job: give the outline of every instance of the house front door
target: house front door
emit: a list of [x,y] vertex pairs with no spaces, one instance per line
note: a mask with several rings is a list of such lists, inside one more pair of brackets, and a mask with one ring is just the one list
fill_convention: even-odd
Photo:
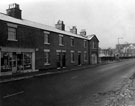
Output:
[[61,59],[60,52],[57,52],[57,68],[60,68],[61,66]]
[[62,67],[66,67],[66,53],[64,52],[62,52]]
[[81,53],[78,53],[78,65],[81,65]]

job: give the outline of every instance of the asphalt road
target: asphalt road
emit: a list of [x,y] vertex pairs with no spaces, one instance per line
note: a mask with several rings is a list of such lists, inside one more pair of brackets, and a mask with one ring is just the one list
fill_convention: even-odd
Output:
[[29,79],[0,84],[0,106],[90,106],[90,100],[93,95],[97,93],[103,92],[114,88],[115,86],[119,84],[119,82],[125,78],[129,77],[134,71],[135,73],[135,60],[130,60],[126,61],[115,63],[104,65],[100,65],[86,69],[74,71],[67,72],[59,74],[51,75],[36,77]]

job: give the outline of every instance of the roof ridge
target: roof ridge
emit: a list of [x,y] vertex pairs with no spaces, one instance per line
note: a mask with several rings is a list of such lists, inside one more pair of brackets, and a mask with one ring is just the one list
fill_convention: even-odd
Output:
[[25,19],[17,19],[13,17],[6,15],[8,14],[0,13],[0,20],[4,20],[5,21],[14,23],[28,26],[33,27],[40,29],[46,30],[58,33],[67,35],[75,37],[85,39],[89,39],[87,38],[82,36],[78,34],[76,34],[66,31],[60,30],[52,26],[47,25],[33,21],[32,21]]

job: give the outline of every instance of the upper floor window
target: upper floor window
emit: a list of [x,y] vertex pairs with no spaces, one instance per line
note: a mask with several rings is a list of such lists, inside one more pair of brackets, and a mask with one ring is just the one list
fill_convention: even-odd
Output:
[[7,23],[8,29],[8,40],[17,41],[16,33],[17,25],[9,23]]
[[50,32],[48,32],[44,31],[44,44],[50,44],[49,36]]
[[16,28],[8,27],[8,40],[16,40]]
[[84,40],[84,45],[85,49],[87,45],[87,41],[85,40]]
[[71,46],[74,46],[74,39],[75,38],[71,37]]
[[63,35],[59,35],[59,44],[60,46],[64,46]]
[[92,49],[97,48],[97,46],[96,42],[93,41],[92,44],[92,48],[94,48]]

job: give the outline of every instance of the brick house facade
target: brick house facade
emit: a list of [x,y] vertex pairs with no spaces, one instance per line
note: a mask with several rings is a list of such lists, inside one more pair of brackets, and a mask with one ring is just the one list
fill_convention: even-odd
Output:
[[[57,25],[56,26],[56,28],[48,26],[34,22],[26,20],[21,18],[21,11],[18,4],[14,4],[10,6],[9,5],[9,9],[7,9],[7,14],[0,13],[0,66],[0,75],[7,75],[15,73],[31,72],[35,71],[48,69],[63,68],[81,65],[94,64],[98,63],[98,44],[99,40],[97,39],[96,35],[82,36],[76,33],[77,31],[77,29],[74,31],[74,29],[71,31],[76,32],[75,33],[64,31],[65,27],[63,21],[61,21],[63,26]],[[60,22],[56,24],[62,24]]]

